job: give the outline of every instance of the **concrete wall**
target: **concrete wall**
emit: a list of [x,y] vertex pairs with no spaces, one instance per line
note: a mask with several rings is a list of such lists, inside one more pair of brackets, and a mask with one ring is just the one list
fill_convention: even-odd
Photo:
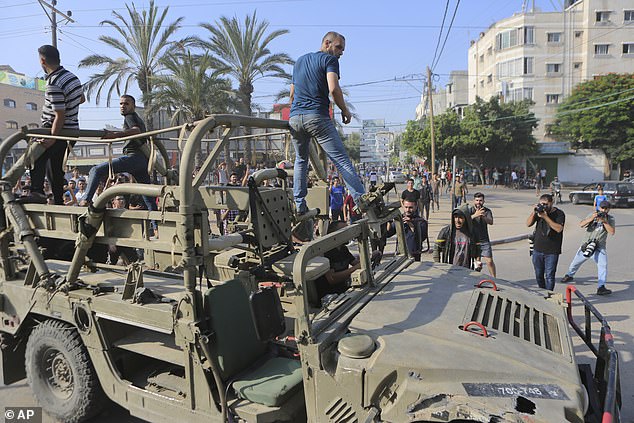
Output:
[[559,179],[564,182],[583,183],[589,183],[606,179],[605,171],[608,169],[608,161],[605,155],[601,150],[587,149],[578,149],[575,155],[560,156],[558,160],[558,171]]

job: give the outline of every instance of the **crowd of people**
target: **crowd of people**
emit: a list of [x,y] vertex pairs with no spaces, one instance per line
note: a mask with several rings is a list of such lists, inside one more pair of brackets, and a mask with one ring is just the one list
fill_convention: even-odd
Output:
[[[345,49],[345,38],[337,32],[328,32],[322,39],[320,50],[300,57],[295,64],[290,92],[291,105],[289,125],[295,151],[295,163],[283,165],[294,169],[294,176],[287,186],[293,188],[296,215],[300,217],[309,211],[305,199],[310,182],[308,175],[309,142],[314,139],[321,145],[332,163],[329,185],[329,232],[355,222],[364,215],[366,191],[378,185],[388,168],[355,169],[329,114],[331,96],[340,109],[343,123],[350,123],[351,116],[339,85],[339,61]],[[468,205],[469,183],[518,188],[529,180],[537,190],[543,189],[547,178],[546,168],[529,173],[524,168],[490,167],[457,170],[455,174],[446,166],[432,174],[426,167],[410,166],[409,177],[400,197],[406,249],[415,260],[421,260],[422,253],[430,250],[428,228],[429,214],[440,211],[440,197],[448,194],[452,204],[450,224],[442,228],[434,242],[433,260],[480,270],[485,264],[492,277],[497,275],[487,227],[494,223],[492,211],[485,205],[485,195],[479,191],[474,194],[472,204]],[[64,175],[63,158],[68,145],[66,141],[45,138],[33,140],[44,150],[34,162],[29,175],[14,187],[16,197],[59,205],[92,207],[96,199],[105,188],[120,183],[150,183],[146,138],[136,137],[125,142],[122,156],[92,167],[88,175],[81,175],[76,169]],[[45,103],[42,112],[42,126],[56,136],[63,129],[79,129],[78,108],[85,101],[79,79],[61,66],[59,53],[54,46],[44,45],[38,51],[41,65],[46,74]],[[552,194],[543,194],[527,218],[526,226],[534,226],[532,260],[539,287],[552,290],[555,284],[555,272],[561,249],[565,213],[554,206]],[[580,223],[587,233],[564,278],[564,282],[572,279],[579,268],[588,258],[593,258],[599,269],[598,295],[612,292],[605,286],[607,271],[606,239],[608,234],[614,234],[614,217],[609,214],[610,206],[600,191],[595,201],[595,211]],[[119,102],[124,130],[105,133],[103,139],[114,139],[146,133],[145,123],[136,112],[134,97],[124,93]],[[221,186],[246,186],[249,175],[264,164],[252,168],[241,157],[230,172],[228,163],[221,162],[213,176],[213,182]],[[336,292],[358,262],[349,252],[338,251],[333,253],[340,261],[320,284],[320,293]],[[107,207],[158,210],[157,199],[132,195],[114,197]],[[215,211],[220,235],[232,231],[230,223],[240,218],[245,212],[228,208]],[[300,219],[310,236],[315,227],[313,219]],[[559,194],[561,185],[556,177],[550,185],[552,193]],[[388,236],[396,232],[396,224],[388,224],[385,231]],[[225,204],[224,192],[220,191],[220,203]]]

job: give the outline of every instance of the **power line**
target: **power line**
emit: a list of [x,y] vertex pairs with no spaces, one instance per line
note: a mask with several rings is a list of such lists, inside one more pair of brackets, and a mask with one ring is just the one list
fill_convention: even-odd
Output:
[[441,57],[443,52],[451,30],[455,19],[460,2],[460,0],[457,0],[456,6],[455,6],[452,18],[451,20],[441,48],[440,52],[437,57],[435,62],[433,61],[432,60],[432,65],[431,67],[433,72],[433,68],[434,69]]
[[444,26],[449,6],[450,0],[447,0],[446,3],[444,12],[440,29],[437,42],[432,60],[433,64],[437,56],[439,46],[441,42]]

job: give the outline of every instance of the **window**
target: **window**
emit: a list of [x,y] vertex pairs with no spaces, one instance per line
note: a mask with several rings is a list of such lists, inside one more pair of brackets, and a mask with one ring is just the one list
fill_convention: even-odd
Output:
[[484,87],[484,80],[480,80],[480,87]]
[[493,47],[491,46],[489,46],[487,50],[487,54],[488,56],[492,55],[492,53]]
[[502,50],[519,45],[534,44],[534,27],[530,26],[522,27],[501,32],[496,35],[496,44],[495,46],[496,50]]
[[492,73],[491,75],[490,73],[487,77],[487,83],[490,84],[492,83],[493,79]]
[[37,104],[30,102],[29,102],[25,104],[26,110],[30,110],[35,111],[38,109]]
[[524,57],[502,62],[496,64],[496,73],[498,78],[513,77],[524,75],[528,75],[533,74],[533,57]]
[[582,64],[581,62],[578,62],[574,63],[574,69],[581,69]]
[[484,61],[484,55],[480,55],[479,59],[480,63],[483,63]]
[[546,94],[546,103],[549,104],[558,104],[559,102],[559,94]]
[[524,28],[524,40],[523,44],[534,44],[534,27],[528,26]]
[[39,127],[40,126],[36,123],[30,123],[26,126],[30,129],[35,129]]
[[18,129],[18,123],[15,121],[6,121],[5,125],[7,129]]
[[583,31],[575,31],[575,38],[581,38],[583,34]]
[[524,60],[524,66],[523,73],[524,75],[528,75],[533,74],[533,57],[525,57]]
[[624,13],[624,23],[634,23],[634,10],[625,10]]
[[550,43],[560,43],[561,41],[561,34],[560,32],[557,32],[553,33],[547,33],[547,42]]
[[507,101],[521,101],[526,99],[531,101],[533,98],[533,88],[517,88],[508,90]]
[[7,107],[12,108],[16,108],[16,104],[15,100],[10,99],[6,98],[5,100],[4,98],[4,106]]
[[597,11],[596,14],[596,22],[599,23],[606,23],[610,21],[610,11]]
[[561,73],[562,65],[558,63],[550,63],[546,64],[546,70],[547,74],[556,74]]
[[447,87],[447,91],[450,95],[452,92],[452,88],[453,84],[448,84]]
[[623,48],[622,53],[625,54],[634,54],[634,43],[623,43]]
[[595,44],[595,50],[594,54],[597,55],[608,55],[609,53],[609,44]]

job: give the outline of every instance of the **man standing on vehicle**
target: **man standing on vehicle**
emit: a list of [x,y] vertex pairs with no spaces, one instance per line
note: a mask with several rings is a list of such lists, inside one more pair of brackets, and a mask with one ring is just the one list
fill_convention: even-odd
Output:
[[543,194],[528,217],[526,223],[528,227],[536,225],[534,236],[534,250],[532,254],[532,260],[538,285],[542,289],[554,290],[555,282],[555,275],[563,239],[563,232],[565,221],[565,215],[563,211],[553,206],[553,197],[549,194]]
[[[143,145],[147,142],[147,138],[137,138],[126,141],[123,147],[123,156],[113,159],[111,164],[112,168],[112,172],[116,174],[124,172],[131,174],[138,183],[149,184],[151,183],[150,177],[148,173],[148,159],[141,149]],[[121,114],[124,118],[123,131],[105,131],[104,139],[112,139],[125,137],[146,132],[146,127],[142,119],[135,111],[135,99],[131,95],[123,94],[120,99],[120,110]],[[90,169],[87,190],[87,201],[80,205],[84,206],[91,202],[95,192],[100,182],[108,177],[109,166],[109,162],[104,162]],[[144,196],[144,201],[148,210],[153,211],[157,210],[156,202],[152,198]]]
[[294,67],[290,95],[291,105],[289,125],[296,153],[294,172],[294,194],[297,214],[306,213],[307,178],[310,140],[314,137],[337,168],[356,204],[360,205],[359,198],[364,192],[363,184],[353,166],[329,113],[330,101],[328,95],[332,96],[341,113],[343,123],[348,125],[352,116],[345,102],[339,83],[339,60],[345,49],[345,38],[341,34],[330,31],[323,37],[320,51],[306,54],[299,58]]
[[470,209],[471,217],[474,229],[474,235],[480,251],[480,257],[476,259],[476,270],[482,265],[477,262],[484,262],[489,270],[491,276],[496,277],[496,268],[492,256],[492,250],[488,230],[488,226],[493,224],[493,218],[491,210],[484,206],[485,198],[484,194],[480,192],[474,193],[474,205]]
[[561,282],[566,283],[572,281],[576,272],[591,256],[597,265],[598,271],[598,284],[597,295],[608,295],[613,292],[605,286],[607,278],[608,267],[607,252],[606,246],[608,234],[615,235],[615,217],[609,214],[610,208],[610,203],[604,199],[599,205],[599,210],[592,213],[580,222],[580,226],[586,230],[582,245],[578,250]]
[[[38,50],[40,63],[46,75],[46,86],[41,118],[42,128],[51,128],[51,135],[58,135],[62,129],[79,129],[79,106],[85,101],[81,83],[75,75],[60,65],[60,56],[57,48],[50,45],[43,45]],[[35,162],[31,170],[31,184],[32,192],[44,200],[46,199],[43,188],[47,165],[50,161],[50,183],[56,205],[63,205],[64,183],[64,174],[63,163],[68,144],[65,140],[39,139],[34,142],[39,142],[46,150]]]

